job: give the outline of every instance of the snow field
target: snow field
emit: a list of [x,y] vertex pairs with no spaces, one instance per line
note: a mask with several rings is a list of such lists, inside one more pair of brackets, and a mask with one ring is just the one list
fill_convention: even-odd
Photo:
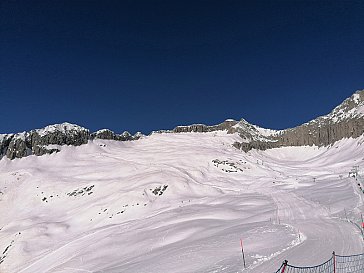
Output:
[[[292,264],[307,265],[320,263],[329,258],[333,249],[339,254],[353,254],[363,252],[361,235],[353,224],[345,220],[344,209],[350,217],[356,217],[362,209],[361,195],[352,179],[346,176],[352,165],[363,165],[363,139],[345,139],[330,147],[290,147],[245,153],[230,146],[240,137],[222,132],[206,133],[154,134],[138,141],[124,142],[97,140],[78,147],[63,147],[60,153],[38,157],[32,156],[11,161],[6,159],[0,160],[0,254],[10,245],[0,258],[0,273],[83,272],[246,272],[275,272],[285,258]],[[239,238],[243,239],[248,268],[243,270]]]

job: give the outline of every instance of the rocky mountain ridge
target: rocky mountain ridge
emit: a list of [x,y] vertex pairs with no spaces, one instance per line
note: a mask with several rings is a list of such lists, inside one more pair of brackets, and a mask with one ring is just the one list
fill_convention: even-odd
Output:
[[320,117],[296,127],[283,130],[275,130],[265,129],[250,123],[243,119],[236,121],[231,119],[227,120],[222,123],[217,125],[209,126],[202,124],[195,124],[187,126],[180,126],[168,131],[157,131],[153,133],[171,133],[194,132],[209,132],[223,130],[227,130],[227,133],[238,133],[243,141],[234,143],[234,147],[247,151],[254,149],[258,149],[262,150],[287,146],[302,146],[307,145],[326,146],[330,145],[339,140],[345,138],[356,138],[364,134],[364,90],[359,90],[334,109],[331,113]]
[[245,151],[252,149],[265,149],[289,146],[303,146],[307,145],[326,146],[331,145],[337,141],[346,138],[356,138],[364,134],[364,89],[356,92],[350,97],[345,100],[330,113],[296,127],[274,132],[265,136],[263,136],[258,140],[254,140],[237,143],[234,146]]
[[117,134],[110,130],[106,129],[100,130],[94,133],[90,133],[88,129],[77,125],[65,122],[61,124],[50,125],[44,128],[32,130],[28,132],[24,132],[15,134],[0,134],[0,158],[5,156],[10,159],[20,158],[31,155],[37,155],[37,156],[59,152],[62,145],[69,145],[78,146],[86,143],[90,140],[97,139],[109,139],[121,141],[129,141],[138,139],[143,135],[139,132],[133,135],[126,131],[121,134]]
[[[178,126],[171,130],[161,130],[152,132],[152,134],[165,133],[177,133],[196,132],[201,133],[219,131],[226,131],[230,134],[235,133],[239,134],[242,140],[233,144],[237,148],[246,151],[253,149],[258,149],[263,150],[273,148],[288,146],[301,146],[305,145],[328,146],[341,139],[346,138],[356,138],[364,134],[364,90],[359,90],[334,109],[331,113],[320,117],[296,127],[283,130],[275,130],[265,129],[250,123],[243,119],[239,121],[229,119],[217,125],[212,125],[196,124],[185,126]],[[117,134],[108,129],[103,129],[96,132],[92,133],[87,129],[80,126],[68,123],[62,123],[48,126],[42,129],[38,129],[15,134],[0,134],[0,158],[5,156],[10,159],[19,158],[31,155],[41,155],[59,152],[62,145],[71,145],[78,146],[86,143],[90,140],[97,139],[104,139],[120,141],[127,141],[136,140],[143,136],[140,132],[133,135],[126,131],[121,134]]]

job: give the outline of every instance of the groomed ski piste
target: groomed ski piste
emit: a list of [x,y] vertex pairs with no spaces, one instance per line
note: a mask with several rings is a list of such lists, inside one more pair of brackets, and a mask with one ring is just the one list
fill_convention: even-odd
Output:
[[[225,272],[274,273],[286,258],[292,265],[307,266],[319,264],[330,259],[333,250],[340,255],[364,253],[362,233],[354,223],[360,223],[360,213],[363,209],[362,194],[355,179],[347,176],[353,165],[364,169],[364,138],[344,139],[328,147],[285,147],[263,151],[253,150],[247,153],[232,147],[232,142],[241,140],[238,135],[221,132],[204,133],[154,134],[136,141],[122,142],[107,140],[95,140],[81,146],[63,146],[62,151],[56,154],[10,160],[3,158],[0,163],[0,273],[43,273],[101,272],[110,273],[131,272],[144,273],[181,272],[185,273]],[[247,266],[244,270],[240,243],[242,238]]]

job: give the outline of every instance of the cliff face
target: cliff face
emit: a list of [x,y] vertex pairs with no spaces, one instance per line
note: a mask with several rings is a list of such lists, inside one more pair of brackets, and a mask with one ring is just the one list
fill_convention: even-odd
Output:
[[77,125],[66,123],[51,125],[44,128],[16,134],[12,134],[0,135],[0,159],[4,156],[10,159],[21,158],[30,155],[35,155],[39,156],[45,154],[49,154],[60,151],[60,146],[65,145],[69,145],[78,146],[84,144],[93,139],[112,139],[122,141],[134,140],[140,138],[141,134],[139,132],[133,136],[126,132],[120,135],[118,135],[109,130],[101,130],[95,133],[90,134],[89,130]]
[[286,146],[294,146],[309,145],[326,146],[331,144],[341,139],[350,137],[355,138],[361,136],[364,132],[364,118],[355,118],[348,120],[342,121],[335,123],[326,122],[319,125],[320,126],[315,126],[315,124],[311,124],[303,125],[293,129],[287,130],[281,134],[281,136],[275,138],[281,145]]
[[279,131],[271,132],[273,133],[261,137],[261,139],[236,143],[233,145],[236,147],[247,151],[251,149],[266,149],[287,146],[301,146],[306,145],[327,146],[332,144],[335,142],[344,138],[356,138],[364,134],[364,89],[355,93],[338,106],[329,114],[315,119],[297,127]]
[[1,141],[0,137],[0,157],[5,156],[10,159],[19,158],[34,154],[39,156],[48,153],[59,152],[57,145],[71,145],[78,146],[87,143],[90,134],[88,130],[79,126],[67,123],[52,125],[44,128],[16,134],[8,135]]
[[217,125],[208,126],[203,124],[196,124],[188,126],[178,126],[172,130],[173,133],[190,132],[208,132],[224,130],[228,130],[233,126],[237,124],[238,122],[234,120],[227,120],[222,123]]

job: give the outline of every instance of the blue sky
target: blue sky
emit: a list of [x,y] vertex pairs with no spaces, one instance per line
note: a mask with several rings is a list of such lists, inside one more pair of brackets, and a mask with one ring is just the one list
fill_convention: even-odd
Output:
[[148,133],[152,130],[173,128],[178,125],[195,123],[216,124],[228,118],[243,119],[267,128],[280,129],[295,126],[328,112],[356,90],[364,88],[364,3],[359,1],[143,1],[0,1],[0,100],[1,114],[0,133],[18,132],[66,121],[79,124],[93,130],[108,128],[118,132],[124,131]]

